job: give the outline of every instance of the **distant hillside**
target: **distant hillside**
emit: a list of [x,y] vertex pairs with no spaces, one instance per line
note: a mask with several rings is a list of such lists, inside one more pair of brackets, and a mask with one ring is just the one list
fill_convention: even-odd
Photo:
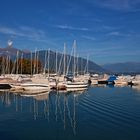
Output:
[[[79,71],[83,72],[88,70],[88,72],[97,73],[103,73],[108,72],[100,66],[95,63],[91,61],[88,61],[88,69],[87,66],[87,60],[83,58],[79,57],[78,60],[76,57],[75,61],[76,59],[76,64],[78,67],[78,71]],[[46,62],[48,62],[48,53],[49,55],[49,63],[50,61],[49,65],[51,66],[49,66],[51,70],[55,71],[56,67],[56,53],[52,51],[48,52],[48,51],[46,52],[45,50],[41,50],[41,51],[36,52],[36,55],[38,55],[38,58],[42,63],[44,67],[45,61],[45,53],[47,54],[46,57]],[[17,51],[19,51],[19,58],[23,52],[24,56],[23,54],[24,58],[29,58],[30,60],[31,56],[31,53],[28,51],[24,51],[11,47],[8,47],[4,48],[0,48],[0,56],[9,56],[12,58],[10,59],[15,59],[17,54]],[[64,69],[64,58],[62,53],[58,53],[57,56],[57,70],[61,71],[61,73]],[[70,65],[69,66],[69,71],[73,71],[74,57],[69,55],[66,55],[66,66]],[[32,53],[32,59],[36,58],[35,57],[35,53]],[[47,64],[46,67],[48,66]],[[69,61],[70,60],[72,61]]]
[[4,48],[0,48],[0,56],[11,56],[11,58],[16,56],[17,54],[17,50],[21,55],[22,51],[24,53],[28,52],[26,50],[26,52],[18,49],[16,48],[10,47],[6,47]]
[[[88,61],[88,70],[87,67],[87,60],[83,58],[79,57],[78,60],[76,57],[75,61],[76,59],[76,66],[78,63],[78,71],[82,71],[81,72],[89,70],[88,71],[88,72],[95,73],[103,73],[108,72],[108,71],[102,68],[102,67],[91,61]],[[55,70],[56,66],[56,53],[52,51],[50,51],[50,53],[47,50],[47,54],[46,58],[48,58],[48,54],[51,54],[49,56],[50,58],[49,57],[50,60],[50,69]],[[58,67],[57,69],[61,71],[65,70],[64,69],[64,58],[62,53],[58,53],[57,56],[57,67]],[[69,65],[69,71],[73,71],[74,57],[69,55],[66,55],[66,68]],[[46,51],[45,50],[41,50],[41,51],[35,53],[39,55],[39,61],[40,59],[43,64],[44,66],[45,62],[45,55]],[[29,54],[28,54],[25,56],[29,58],[32,56]],[[34,52],[32,55],[33,59],[35,55],[35,54]],[[71,59],[70,64],[69,62],[70,58]]]
[[106,64],[102,66],[103,68],[113,72],[120,73],[140,73],[140,62],[127,62],[123,63],[119,63],[111,64]]

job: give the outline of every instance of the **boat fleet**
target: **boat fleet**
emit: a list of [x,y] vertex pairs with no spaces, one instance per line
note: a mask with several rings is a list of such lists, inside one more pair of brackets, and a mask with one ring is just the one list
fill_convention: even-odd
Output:
[[30,94],[41,93],[46,92],[52,90],[59,90],[74,91],[87,90],[89,86],[93,86],[110,85],[119,86],[121,87],[130,85],[131,86],[138,89],[140,88],[140,75],[132,76],[129,75],[125,76],[126,75],[117,76],[104,74],[104,75],[95,74],[87,75],[79,75],[75,77],[71,78],[69,78],[63,75],[58,76],[58,75],[53,76],[48,78],[47,76],[40,74],[32,75],[34,76],[28,75],[18,75],[14,74],[16,75],[8,75],[0,76],[0,89],[3,90],[10,90],[10,92],[15,92],[23,94]]
[[1,75],[0,80],[0,89],[8,89],[12,92],[32,93],[36,93],[43,92],[51,90],[67,90],[71,91],[72,90],[76,90],[87,89],[89,85],[89,81],[84,81],[80,80],[78,81],[73,79],[72,81],[66,80],[66,78],[64,77],[62,78],[61,76],[49,77],[49,78],[43,75],[39,74],[38,74],[31,77],[30,75],[23,75],[25,76],[20,75],[16,80],[17,75],[11,75],[13,76],[7,75],[5,75],[4,79]]

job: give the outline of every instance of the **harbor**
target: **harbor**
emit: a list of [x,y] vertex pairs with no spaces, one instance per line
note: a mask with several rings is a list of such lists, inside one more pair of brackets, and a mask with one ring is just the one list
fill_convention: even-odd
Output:
[[55,0],[1,0],[0,7],[0,140],[140,140],[140,45],[140,0]]
[[48,50],[43,52],[39,51],[31,52],[23,56],[23,53],[19,54],[19,50],[17,51],[14,59],[10,59],[10,56],[4,56],[0,57],[0,108],[1,112],[0,119],[0,132],[1,138],[7,140],[14,139],[36,139],[40,140],[45,139],[57,140],[70,139],[76,140],[79,139],[83,140],[87,139],[89,140],[96,139],[100,140],[105,139],[109,139],[118,140],[117,135],[120,138],[130,140],[139,138],[140,118],[140,113],[139,109],[140,103],[140,77],[139,73],[120,74],[106,71],[97,65],[98,72],[92,71],[91,66],[97,66],[88,59],[77,57],[75,52],[76,46],[76,41],[74,41],[71,55],[66,55],[66,47],[64,43],[64,51],[58,58],[58,53]]
[[[45,50],[35,50],[34,52],[30,51],[26,53],[26,52],[17,49],[13,47],[13,41],[8,40],[7,47],[3,49],[0,58],[0,89],[2,90],[9,89],[10,92],[22,94],[36,94],[45,92],[53,90],[60,91],[58,90],[73,91],[78,91],[87,90],[91,86],[103,86],[110,85],[122,87],[126,86],[130,86],[139,89],[140,83],[140,77],[139,72],[135,72],[132,76],[132,72],[126,75],[125,73],[119,74],[120,73],[111,72],[107,69],[105,69],[100,66],[89,60],[88,53],[86,59],[78,56],[76,50],[78,49],[76,40],[74,40],[71,49],[70,56],[66,51],[67,47],[65,42],[64,44],[64,48],[62,53],[54,52],[49,49]],[[14,58],[10,58],[13,56],[8,55],[7,52],[14,52]],[[94,69],[95,66],[98,71]]]
[[57,75],[50,79],[49,78],[43,75],[39,74],[37,75],[33,75],[32,77],[29,75],[6,75],[3,77],[2,75],[0,78],[0,89],[3,90],[8,90],[11,92],[19,92],[20,94],[25,93],[30,94],[35,93],[39,93],[47,91],[55,90],[57,91],[61,90],[68,91],[75,91],[87,89],[91,86],[95,87],[97,86],[101,86],[112,85],[118,87],[120,87],[131,86],[131,87],[139,89],[140,85],[140,75],[133,76],[129,75],[124,75],[119,76],[111,75],[103,74],[105,75],[100,75],[96,74],[92,75],[88,75],[88,77],[83,75],[79,75],[75,77],[70,80],[66,80],[69,78],[66,79],[65,76],[57,76]]

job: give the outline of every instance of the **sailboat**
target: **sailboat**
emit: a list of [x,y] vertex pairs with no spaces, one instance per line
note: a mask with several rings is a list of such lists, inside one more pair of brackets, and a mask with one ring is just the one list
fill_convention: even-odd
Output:
[[81,80],[83,81],[77,80],[79,81],[75,80],[76,78],[75,79],[76,71],[75,73],[76,69],[76,62],[75,58],[76,58],[75,52],[76,48],[76,40],[74,40],[74,44],[73,47],[74,51],[73,62],[74,60],[73,64],[74,62],[73,69],[73,80],[67,81],[65,84],[67,90],[69,91],[73,90],[71,91],[75,90],[76,92],[76,90],[87,89],[89,84],[88,85],[88,81],[85,81]]
[[[66,88],[68,89],[69,88],[75,88],[75,91],[77,88],[77,90],[80,89],[82,90],[82,88],[85,89],[83,88],[88,88],[88,82],[80,81],[73,81],[75,82],[68,81],[66,84]],[[73,90],[74,90],[74,89],[73,89]]]

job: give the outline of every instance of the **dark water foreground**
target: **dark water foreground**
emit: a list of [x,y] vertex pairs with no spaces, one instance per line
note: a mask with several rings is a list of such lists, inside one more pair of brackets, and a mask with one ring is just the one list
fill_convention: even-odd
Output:
[[51,91],[48,95],[48,93],[32,97],[28,97],[12,94],[7,91],[3,92],[0,92],[0,140],[139,140],[140,138],[140,92],[133,89],[129,87],[122,88],[98,87],[92,87],[88,91],[80,92],[74,92],[68,93]]

